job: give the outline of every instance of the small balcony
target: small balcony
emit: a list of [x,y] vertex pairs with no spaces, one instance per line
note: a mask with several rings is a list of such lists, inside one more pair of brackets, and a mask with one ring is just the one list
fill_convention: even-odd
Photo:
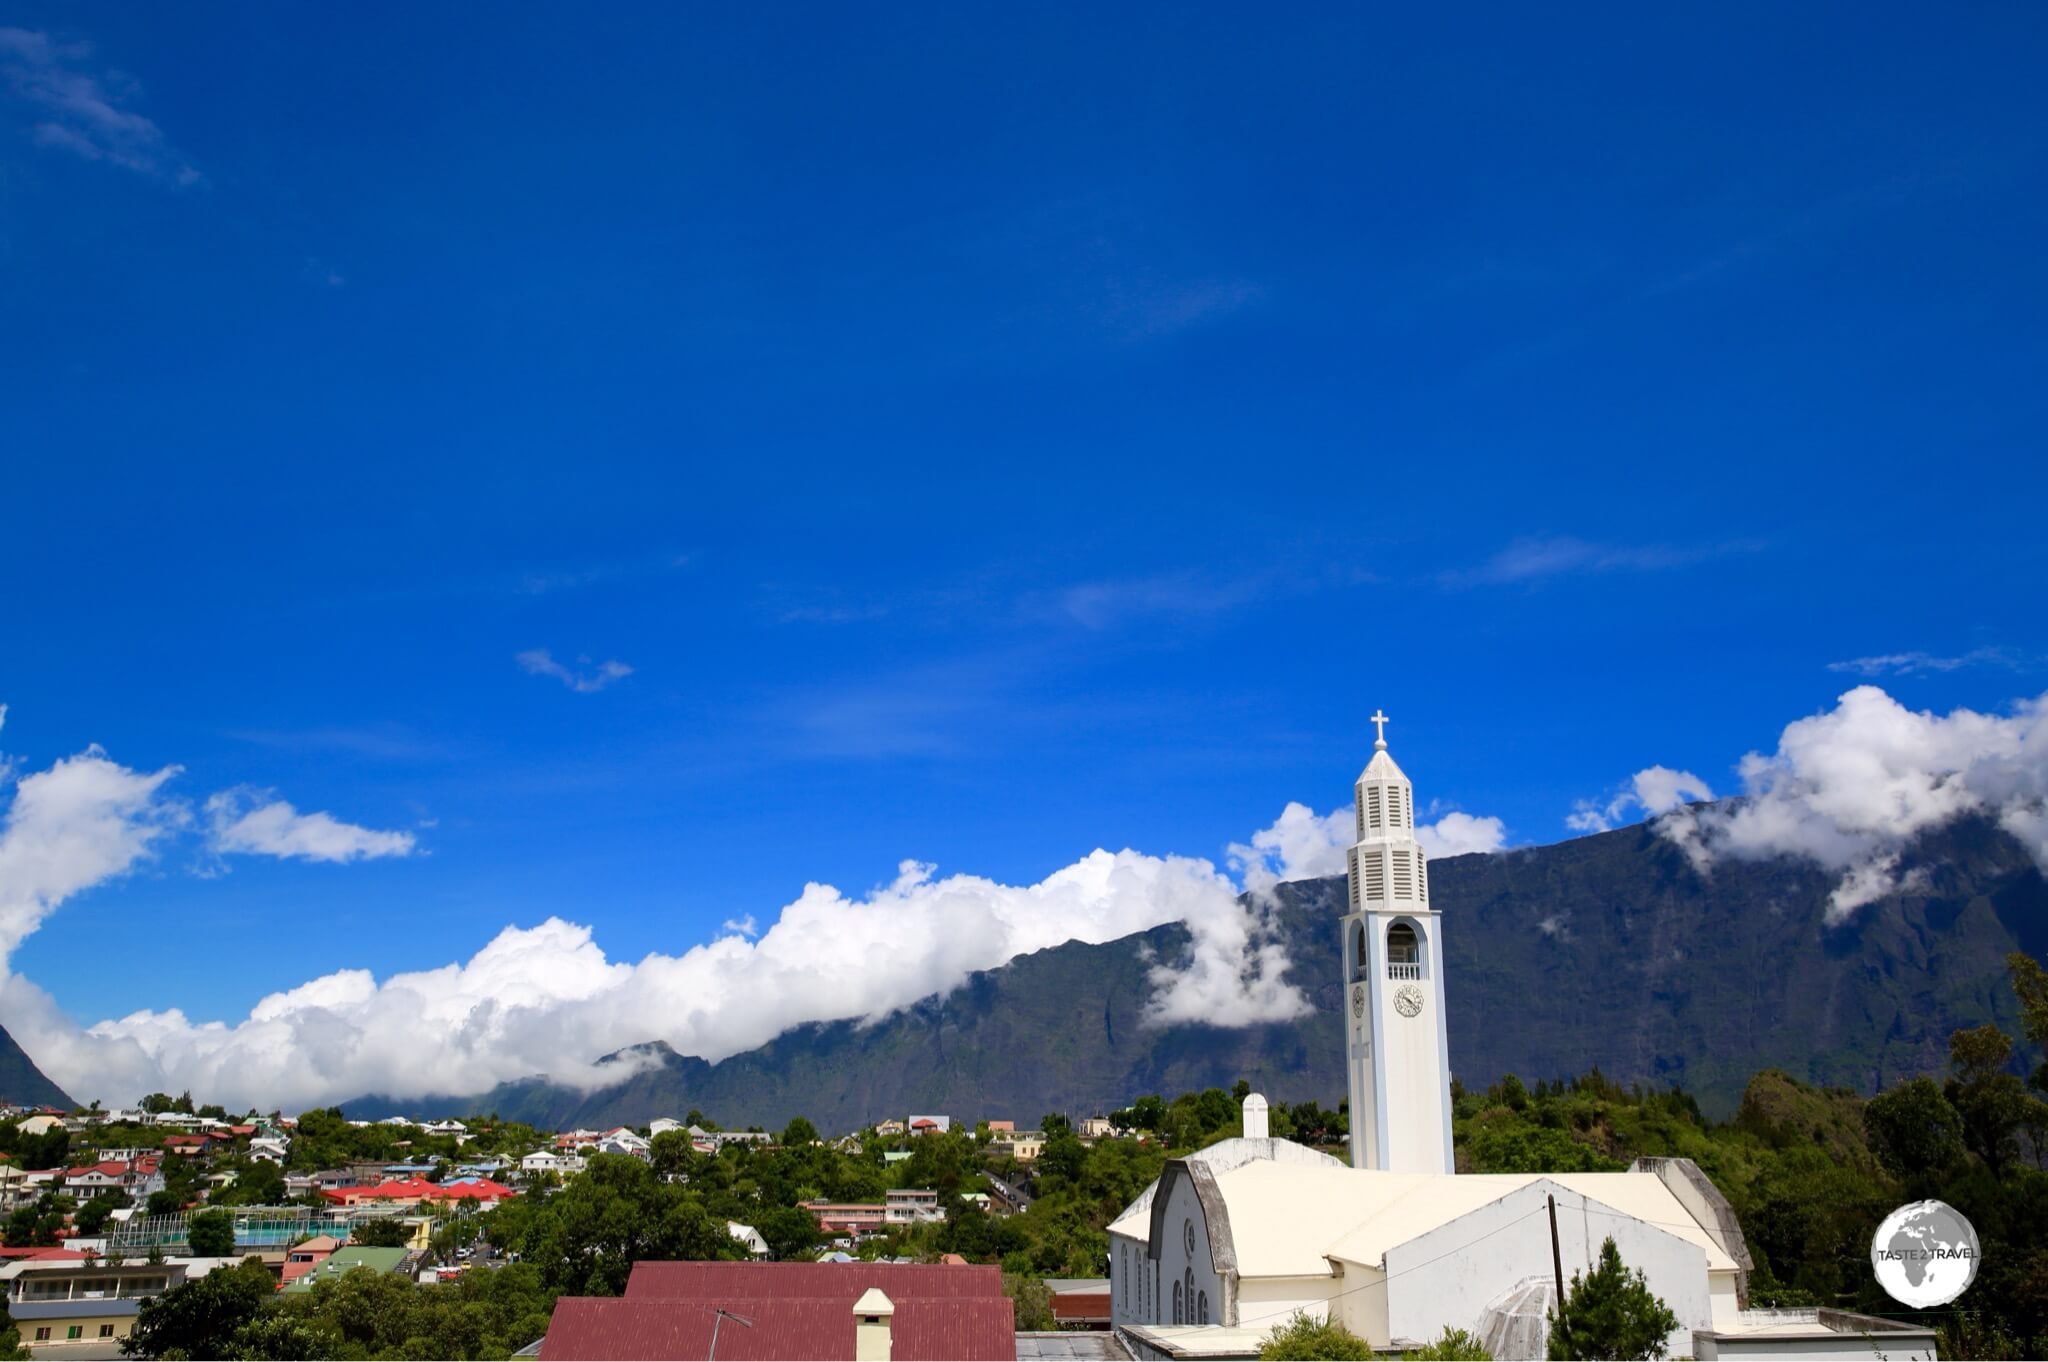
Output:
[[1421,965],[1417,962],[1390,961],[1387,966],[1387,977],[1392,980],[1420,981],[1421,976]]

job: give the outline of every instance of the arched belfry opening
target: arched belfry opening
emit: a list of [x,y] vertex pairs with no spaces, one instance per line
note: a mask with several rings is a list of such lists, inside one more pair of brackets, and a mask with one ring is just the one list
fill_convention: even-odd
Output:
[[1390,979],[1413,980],[1421,978],[1421,940],[1414,926],[1407,922],[1396,922],[1387,931],[1387,975]]
[[1356,982],[1365,979],[1369,969],[1368,942],[1364,925],[1361,921],[1354,932],[1352,980]]

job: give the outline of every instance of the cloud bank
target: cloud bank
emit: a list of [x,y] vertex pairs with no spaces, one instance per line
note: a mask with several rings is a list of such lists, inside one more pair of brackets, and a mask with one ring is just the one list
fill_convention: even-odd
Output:
[[[4,973],[5,959],[65,898],[126,873],[175,839],[197,830],[207,851],[337,863],[417,852],[413,834],[360,827],[244,787],[205,799],[202,818],[163,790],[178,770],[136,773],[93,749],[20,781],[0,842],[0,1021],[67,1090],[123,1101],[152,1090],[190,1090],[237,1107],[252,1103],[294,1109],[370,1093],[467,1095],[541,1072],[566,1083],[597,1083],[596,1057],[656,1038],[713,1061],[762,1044],[803,1021],[879,1018],[1023,954],[1075,940],[1100,944],[1168,923],[1186,923],[1191,940],[1183,956],[1154,963],[1146,1021],[1234,1026],[1286,1020],[1308,1011],[1273,923],[1271,894],[1240,895],[1238,883],[1206,859],[1096,850],[1033,884],[1013,885],[904,860],[894,880],[859,897],[816,882],[774,914],[735,914],[718,938],[674,955],[655,953],[635,962],[609,959],[589,928],[561,917],[505,929],[466,960],[378,979],[364,969],[341,969],[263,999],[240,1021],[196,1020],[179,1009],[138,1011],[81,1029],[32,980]],[[1323,817],[1290,803],[1274,823],[1230,850],[1248,888],[1343,870],[1349,810]],[[1497,849],[1505,838],[1500,820],[1453,813],[1417,831],[1434,855]]]
[[1989,817],[2022,843],[2048,874],[2048,694],[2019,702],[2003,717],[1959,708],[1945,715],[1907,709],[1876,685],[1861,685],[1841,695],[1833,709],[1787,725],[1773,754],[1751,753],[1739,764],[1742,798],[1709,805],[1683,804],[1686,798],[1710,798],[1704,783],[1687,773],[1654,766],[1636,776],[1630,792],[1603,807],[1584,805],[1572,818],[1608,822],[1636,807],[1657,817],[1657,830],[1681,847],[1704,874],[1723,856],[1752,860],[1789,855],[1810,860],[1841,875],[1826,911],[1829,924],[1841,923],[1875,900],[1912,887],[1918,876],[1900,867],[1912,839],[1968,813]]
[[238,1023],[195,1021],[179,1010],[143,1010],[81,1030],[64,1019],[41,989],[17,976],[0,989],[0,1019],[58,1083],[85,1094],[126,1097],[154,1089],[189,1089],[237,1107],[252,1102],[291,1109],[371,1092],[465,1094],[540,1072],[569,1083],[595,1082],[594,1057],[658,1037],[682,1051],[715,1060],[764,1043],[792,1025],[815,1020],[880,1017],[1021,954],[1075,940],[1100,943],[1173,921],[1187,922],[1194,940],[1188,961],[1161,961],[1148,1013],[1155,1022],[1204,1021],[1233,1026],[1300,1015],[1308,1004],[1283,978],[1287,959],[1238,900],[1236,886],[1207,861],[1098,850],[1034,884],[1014,887],[972,875],[935,876],[932,866],[906,860],[894,881],[858,899],[813,882],[754,940],[736,932],[676,955],[652,954],[634,963],[609,960],[588,927],[552,917],[534,927],[508,927],[466,961],[376,980],[367,970],[340,970],[263,999]]

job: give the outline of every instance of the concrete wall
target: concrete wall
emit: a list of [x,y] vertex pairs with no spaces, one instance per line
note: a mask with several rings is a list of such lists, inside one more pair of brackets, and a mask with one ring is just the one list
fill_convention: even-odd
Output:
[[1450,1224],[1399,1245],[1387,1252],[1389,1336],[1369,1338],[1382,1347],[1399,1338],[1426,1343],[1448,1326],[1475,1331],[1488,1304],[1522,1279],[1551,1272],[1551,1242],[1545,1195],[1556,1195],[1559,1241],[1567,1289],[1573,1272],[1592,1268],[1605,1238],[1613,1237],[1626,1267],[1644,1272],[1650,1289],[1675,1313],[1681,1325],[1670,1341],[1669,1355],[1690,1355],[1694,1330],[1712,1328],[1714,1318],[1704,1250],[1657,1227],[1628,1217],[1546,1181],[1538,1181]]

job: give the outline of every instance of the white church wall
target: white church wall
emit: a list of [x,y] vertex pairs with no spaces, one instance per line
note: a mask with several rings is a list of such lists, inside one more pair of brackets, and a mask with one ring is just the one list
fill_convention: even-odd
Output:
[[1738,1290],[1738,1274],[1731,1270],[1718,1270],[1709,1272],[1709,1292],[1712,1317],[1716,1330],[1738,1328],[1741,1307]]
[[1692,1331],[1714,1326],[1705,1253],[1699,1246],[1545,1181],[1537,1181],[1457,1220],[1387,1250],[1384,1267],[1389,1277],[1388,1337],[1372,1341],[1384,1344],[1396,1339],[1428,1341],[1448,1326],[1474,1331],[1488,1304],[1523,1279],[1551,1272],[1551,1243],[1545,1196],[1557,1195],[1559,1247],[1566,1277],[1594,1266],[1604,1239],[1612,1236],[1627,1268],[1643,1271],[1650,1287],[1680,1319],[1680,1329],[1670,1339],[1672,1355],[1690,1355]]
[[1317,1319],[1329,1318],[1333,1307],[1332,1298],[1337,1282],[1335,1277],[1273,1277],[1241,1279],[1238,1285],[1238,1326],[1264,1331],[1283,1323],[1298,1311]]
[[1385,1273],[1359,1264],[1340,1263],[1341,1275],[1333,1280],[1332,1314],[1348,1329],[1359,1336],[1383,1346],[1389,1336],[1388,1313],[1388,1280]]
[[[1379,958],[1385,960],[1384,935],[1397,924],[1407,924],[1421,937],[1424,957],[1430,962],[1419,979],[1403,982],[1382,981],[1376,997],[1380,1010],[1377,1029],[1386,1096],[1383,1122],[1387,1143],[1386,1168],[1404,1172],[1447,1172],[1446,1079],[1441,1040],[1445,1019],[1442,1015],[1441,962],[1436,920],[1426,914],[1403,914],[1376,922],[1383,938]],[[1412,1016],[1403,1016],[1398,1005],[1401,987],[1414,988],[1422,998],[1421,1010]]]
[[[1192,1324],[1203,1323],[1201,1305],[1206,1302],[1207,1324],[1222,1324],[1225,1306],[1223,1284],[1211,1258],[1210,1231],[1194,1178],[1178,1177],[1167,1196],[1158,1259],[1159,1297],[1149,1322]],[[1182,1316],[1174,1318],[1175,1284],[1181,1286]]]

